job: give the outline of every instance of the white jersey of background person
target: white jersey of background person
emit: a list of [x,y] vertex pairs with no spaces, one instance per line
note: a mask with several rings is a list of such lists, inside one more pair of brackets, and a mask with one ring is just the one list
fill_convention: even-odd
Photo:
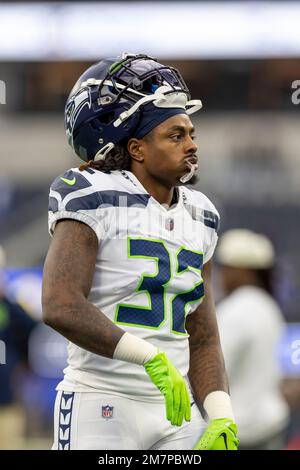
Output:
[[266,291],[256,286],[242,286],[236,290],[217,306],[218,322],[222,348],[229,380],[231,394],[236,421],[239,428],[239,437],[244,446],[267,439],[281,430],[286,426],[288,419],[288,410],[286,402],[281,395],[279,386],[280,374],[276,352],[276,347],[283,330],[283,317],[276,303]]
[[[201,268],[213,255],[217,240],[218,212],[208,198],[200,192],[182,186],[178,187],[178,203],[168,210],[149,195],[134,175],[128,171],[114,171],[106,173],[89,169],[81,172],[75,167],[55,180],[50,189],[49,218],[49,230],[52,235],[58,219],[73,219],[84,222],[94,230],[99,241],[99,246],[92,287],[88,298],[95,305],[112,321],[116,322],[125,330],[150,342],[165,352],[182,375],[186,377],[189,367],[189,342],[184,327],[184,316],[192,312],[201,303],[202,289]],[[152,383],[142,367],[134,364],[98,356],[69,342],[68,353],[68,367],[64,370],[65,378],[58,386],[58,390],[71,391],[92,391],[99,390],[105,393],[128,396],[143,400],[163,400],[161,393]],[[145,290],[137,292],[144,274],[146,278],[146,286],[154,291],[149,296]],[[147,309],[152,303],[156,314]],[[142,239],[150,241],[144,249]],[[149,276],[157,277],[153,284]],[[138,311],[131,307],[145,307]],[[135,250],[139,251],[139,256],[134,256]]]

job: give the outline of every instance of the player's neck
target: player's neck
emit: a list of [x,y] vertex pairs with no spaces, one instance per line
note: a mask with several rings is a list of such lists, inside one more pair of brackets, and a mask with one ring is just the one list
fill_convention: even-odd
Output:
[[169,186],[165,183],[158,180],[148,175],[146,176],[142,174],[136,174],[136,172],[133,172],[143,186],[150,195],[157,201],[162,204],[169,206],[173,203],[173,196],[175,195],[174,191],[175,187]]

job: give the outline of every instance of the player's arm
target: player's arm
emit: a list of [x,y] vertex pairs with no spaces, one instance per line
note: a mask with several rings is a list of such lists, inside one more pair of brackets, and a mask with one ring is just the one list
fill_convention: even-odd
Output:
[[44,321],[72,342],[93,353],[112,358],[117,344],[124,333],[124,331],[114,324],[97,308],[87,299],[92,284],[98,247],[98,240],[94,231],[86,224],[73,220],[62,220],[57,223],[44,266],[42,300]]
[[188,375],[192,388],[195,400],[200,408],[204,408],[210,420],[208,427],[196,447],[200,449],[209,448],[216,448],[220,445],[219,438],[220,434],[226,434],[227,441],[233,441],[228,443],[228,447],[232,446],[236,448],[236,428],[230,401],[228,384],[220,342],[211,283],[211,278],[212,262],[210,261],[204,265],[203,274],[205,298],[198,308],[192,314],[187,317],[186,325],[186,329],[189,334],[190,360],[190,367]]
[[229,389],[220,342],[215,310],[211,282],[211,260],[204,265],[202,276],[203,276],[205,297],[203,301],[195,311],[187,317],[186,324],[186,329],[189,335],[190,361],[189,378],[197,401],[202,405],[208,393],[219,390],[229,393]]
[[86,224],[73,220],[61,220],[57,224],[44,266],[43,287],[42,300],[44,321],[72,342],[81,347],[93,353],[110,358],[122,360],[144,366],[147,373],[154,384],[164,396],[166,407],[166,417],[172,424],[180,426],[184,419],[190,420],[190,402],[185,381],[163,352],[158,351],[151,343],[126,332],[117,326],[87,299],[91,288],[98,249],[98,240],[94,231]]

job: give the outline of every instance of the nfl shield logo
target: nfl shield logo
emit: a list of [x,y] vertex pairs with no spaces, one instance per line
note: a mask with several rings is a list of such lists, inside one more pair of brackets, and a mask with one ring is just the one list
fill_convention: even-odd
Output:
[[166,218],[165,224],[165,228],[170,231],[172,231],[174,228],[174,219],[172,218],[168,218],[167,220]]
[[114,407],[107,405],[106,406],[102,406],[102,417],[106,419],[109,419],[113,417],[113,409]]

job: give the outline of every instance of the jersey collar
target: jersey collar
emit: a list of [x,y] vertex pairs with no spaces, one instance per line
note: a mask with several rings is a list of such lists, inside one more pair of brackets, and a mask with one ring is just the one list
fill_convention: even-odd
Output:
[[[178,199],[176,204],[169,207],[158,202],[155,198],[150,195],[150,199],[154,205],[158,207],[160,209],[168,213],[171,213],[182,207],[183,201],[182,195],[182,191],[180,186],[177,186],[176,188],[178,192]],[[130,180],[132,184],[138,188],[141,191],[146,194],[150,194],[147,191],[135,175],[131,172],[127,170],[121,170],[121,173]]]

